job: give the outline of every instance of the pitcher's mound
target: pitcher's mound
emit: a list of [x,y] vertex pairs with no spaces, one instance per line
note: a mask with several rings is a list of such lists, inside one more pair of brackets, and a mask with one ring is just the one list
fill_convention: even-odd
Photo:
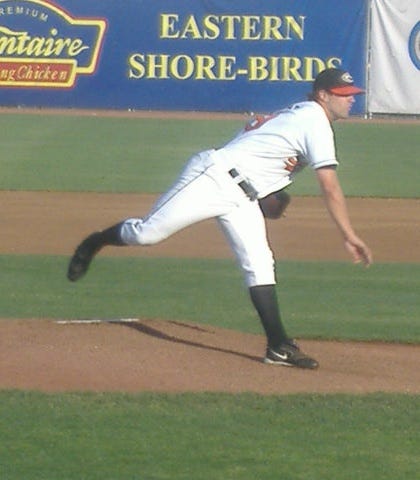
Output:
[[115,391],[138,392],[145,391],[168,392],[207,391],[230,392],[254,392],[264,394],[282,394],[304,392],[330,393],[337,392],[361,393],[378,391],[420,393],[420,346],[395,344],[300,341],[302,349],[317,358],[321,365],[319,370],[307,371],[289,367],[269,366],[262,363],[265,346],[264,337],[211,327],[174,321],[132,319],[124,321],[97,321],[71,323],[46,320],[0,320],[0,335],[2,346],[0,353],[0,389],[33,389],[45,391]]

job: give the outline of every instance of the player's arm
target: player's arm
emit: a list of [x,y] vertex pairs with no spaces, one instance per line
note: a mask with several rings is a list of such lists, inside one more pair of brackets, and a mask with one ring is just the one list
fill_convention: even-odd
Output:
[[319,182],[322,194],[328,211],[343,237],[345,247],[352,257],[355,263],[363,262],[365,266],[369,266],[372,262],[372,255],[369,248],[355,233],[351,224],[346,202],[336,171],[334,167],[324,167],[316,170],[317,177]]

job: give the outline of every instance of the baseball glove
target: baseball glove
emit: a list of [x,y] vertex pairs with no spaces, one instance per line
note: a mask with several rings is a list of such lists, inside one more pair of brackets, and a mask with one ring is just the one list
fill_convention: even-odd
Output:
[[265,218],[272,219],[277,219],[283,216],[285,211],[291,200],[290,196],[285,190],[281,190],[268,195],[258,201],[263,214]]

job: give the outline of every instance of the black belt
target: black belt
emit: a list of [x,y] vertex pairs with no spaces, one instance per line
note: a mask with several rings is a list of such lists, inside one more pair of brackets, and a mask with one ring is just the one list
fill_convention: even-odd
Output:
[[244,192],[250,199],[252,201],[256,200],[258,196],[258,193],[253,186],[242,177],[238,171],[234,168],[232,168],[228,173],[234,180],[237,184]]

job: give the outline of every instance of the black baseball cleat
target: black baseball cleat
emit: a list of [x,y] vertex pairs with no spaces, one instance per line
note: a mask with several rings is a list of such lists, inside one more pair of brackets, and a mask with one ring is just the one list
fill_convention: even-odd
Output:
[[73,256],[70,261],[68,268],[67,277],[70,281],[77,281],[86,273],[93,258],[98,251],[102,248],[103,244],[101,240],[102,235],[101,232],[96,232],[87,237],[77,248]]
[[308,356],[302,352],[297,344],[294,340],[290,340],[277,347],[279,348],[274,349],[267,347],[264,363],[274,365],[292,366],[305,369],[314,369],[318,368],[319,364],[316,360]]

